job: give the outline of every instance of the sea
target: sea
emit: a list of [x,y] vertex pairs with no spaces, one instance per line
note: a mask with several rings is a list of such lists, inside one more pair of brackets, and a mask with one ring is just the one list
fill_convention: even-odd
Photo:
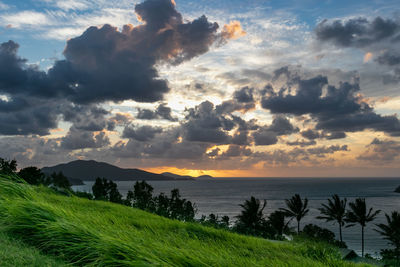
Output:
[[[338,225],[315,219],[320,214],[318,209],[331,195],[336,194],[343,198],[347,198],[348,202],[352,201],[356,198],[361,197],[366,199],[367,206],[382,211],[376,219],[367,225],[365,233],[365,252],[378,257],[381,249],[390,247],[380,234],[375,231],[377,223],[386,223],[385,213],[389,214],[393,211],[400,211],[400,193],[393,192],[400,184],[400,178],[267,178],[244,178],[201,178],[193,180],[148,181],[154,188],[154,195],[163,192],[168,194],[172,189],[176,188],[180,189],[181,196],[195,203],[198,217],[212,213],[222,216],[226,215],[230,217],[233,222],[242,209],[239,205],[252,196],[268,202],[264,212],[266,216],[277,209],[285,207],[285,200],[298,193],[302,198],[308,198],[310,211],[301,222],[302,226],[312,223],[328,229],[338,235]],[[343,238],[349,248],[361,254],[361,227],[357,225],[352,227],[343,229]],[[133,191],[134,181],[117,181],[118,189],[125,197],[129,189]],[[94,181],[84,181],[85,185],[74,186],[75,190],[90,192]]]

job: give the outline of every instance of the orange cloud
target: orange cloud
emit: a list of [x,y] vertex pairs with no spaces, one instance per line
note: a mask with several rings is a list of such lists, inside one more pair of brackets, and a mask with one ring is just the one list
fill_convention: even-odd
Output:
[[373,53],[369,52],[368,52],[364,55],[364,59],[363,62],[366,63],[370,61],[373,57]]
[[243,30],[239,21],[232,21],[228,24],[225,24],[223,28],[221,33],[224,38],[227,39],[236,39],[246,35],[246,32]]

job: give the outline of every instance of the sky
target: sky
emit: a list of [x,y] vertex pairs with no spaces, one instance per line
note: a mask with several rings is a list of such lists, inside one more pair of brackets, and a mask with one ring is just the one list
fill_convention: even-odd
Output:
[[22,1],[0,0],[0,158],[17,159],[19,166],[50,166],[78,159],[103,161],[125,168],[139,168],[158,173],[166,171],[193,176],[207,174],[220,177],[328,177],[399,176],[400,169],[400,9],[397,1],[336,1],[198,0],[194,1],[172,0],[26,0]]

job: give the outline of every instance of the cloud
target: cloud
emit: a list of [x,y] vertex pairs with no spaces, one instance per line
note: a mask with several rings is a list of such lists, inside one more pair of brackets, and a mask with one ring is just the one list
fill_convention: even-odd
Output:
[[254,89],[246,86],[246,87],[241,88],[241,89],[234,92],[234,99],[238,101],[240,103],[245,103],[254,102],[253,93]]
[[394,52],[385,51],[385,52],[377,57],[376,60],[379,64],[391,66],[399,65],[400,63],[400,54],[392,53]]
[[286,142],[287,145],[292,146],[298,146],[302,147],[311,146],[316,144],[316,141],[314,140],[308,140],[310,141],[302,140],[295,140],[297,141],[290,142]]
[[254,131],[252,135],[254,140],[255,145],[272,145],[278,143],[278,136],[285,135],[289,135],[293,133],[300,131],[298,128],[293,126],[287,118],[281,115],[276,115],[271,124],[272,125],[261,127],[256,131]]
[[[0,121],[5,111],[15,111],[9,119],[10,126],[3,130],[3,134],[47,134],[49,129],[57,127],[57,123],[61,117],[73,123],[76,129],[90,128],[90,130],[99,130],[108,127],[103,115],[95,116],[96,111],[92,109],[89,113],[94,116],[81,119],[78,115],[71,116],[71,112],[78,112],[86,106],[94,107],[99,104],[109,101],[118,102],[125,100],[133,100],[139,102],[153,102],[161,100],[170,89],[167,81],[159,77],[156,65],[163,64],[176,65],[207,52],[211,46],[229,38],[218,32],[218,24],[209,22],[204,15],[192,21],[184,21],[181,14],[175,9],[174,3],[169,0],[149,0],[135,6],[135,10],[144,23],[135,27],[129,23],[120,30],[108,24],[98,27],[90,27],[80,36],[68,40],[64,53],[65,59],[56,61],[47,72],[41,71],[37,66],[28,64],[27,60],[17,55],[19,45],[11,40],[0,45],[0,95],[7,95],[8,101],[0,100]],[[32,24],[38,25],[49,23],[43,13],[20,13],[7,18],[23,25]],[[157,117],[172,121],[176,120],[171,114],[170,108],[162,104],[156,109]],[[54,104],[45,107],[46,100]],[[77,111],[67,111],[68,107]],[[25,101],[29,105],[22,105]]]
[[317,122],[316,129],[333,133],[332,138],[344,137],[344,132],[351,132],[362,131],[365,129],[372,129],[378,131],[383,131],[394,136],[400,135],[400,122],[396,115],[390,115],[384,116],[376,113],[373,109],[358,92],[361,90],[357,78],[353,83],[345,82],[341,82],[337,87],[329,84],[327,77],[319,75],[308,79],[303,79],[296,75],[290,75],[285,87],[283,87],[277,91],[270,85],[266,86],[262,91],[263,95],[261,102],[262,107],[269,110],[274,114],[285,114],[302,115],[309,114]]
[[157,133],[158,134],[162,132],[162,128],[158,127],[154,127],[146,125],[138,127],[139,126],[134,127],[130,126],[125,127],[125,128],[122,135],[123,138],[128,138],[144,142],[149,141],[155,137]]
[[49,25],[53,24],[53,22],[51,18],[46,14],[41,12],[33,11],[25,10],[27,11],[21,11],[16,13],[8,14],[1,14],[0,17],[0,21],[4,22],[3,23],[3,24],[12,25],[13,28],[27,28],[27,27],[31,28],[45,25]]
[[367,146],[367,150],[356,158],[360,160],[371,162],[379,164],[382,163],[389,163],[394,161],[398,159],[400,154],[400,142],[392,140],[385,139],[387,140],[382,140],[377,138],[373,138],[375,139]]
[[138,109],[138,113],[136,117],[137,118],[143,120],[147,120],[162,119],[167,120],[172,122],[177,121],[177,118],[172,116],[171,112],[172,112],[171,108],[167,107],[165,103],[161,103],[154,111],[147,109]]
[[363,47],[383,41],[397,42],[400,41],[400,24],[397,20],[387,19],[377,17],[371,21],[365,18],[361,18],[351,19],[347,21],[337,20],[330,23],[328,20],[324,20],[316,26],[315,32],[317,39],[322,42],[330,42],[336,45],[344,47]]
[[92,132],[84,131],[79,130],[73,127],[69,131],[66,136],[61,138],[61,148],[71,150],[89,148],[100,148],[109,145],[110,141],[106,134],[102,132],[96,134]]

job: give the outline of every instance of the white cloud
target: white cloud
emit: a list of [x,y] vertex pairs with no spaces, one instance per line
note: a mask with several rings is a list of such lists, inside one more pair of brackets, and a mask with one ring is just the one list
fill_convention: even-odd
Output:
[[39,12],[26,10],[27,11],[21,11],[16,13],[4,14],[0,15],[0,20],[4,23],[2,24],[10,25],[14,28],[35,27],[39,27],[45,25],[50,25],[54,23],[52,21],[47,14]]
[[0,10],[5,10],[10,8],[8,5],[0,1]]

